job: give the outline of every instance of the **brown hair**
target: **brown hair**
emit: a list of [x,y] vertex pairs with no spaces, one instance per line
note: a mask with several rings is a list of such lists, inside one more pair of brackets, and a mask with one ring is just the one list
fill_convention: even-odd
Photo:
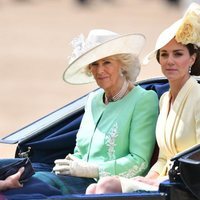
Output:
[[[196,54],[196,59],[194,63],[191,67],[191,71],[190,75],[199,76],[200,74],[200,48],[196,45],[190,43],[186,45],[185,45],[189,52],[190,56],[193,56],[191,55]],[[160,54],[160,50],[158,50],[156,54],[156,58],[158,62],[159,64],[160,62],[159,58]]]

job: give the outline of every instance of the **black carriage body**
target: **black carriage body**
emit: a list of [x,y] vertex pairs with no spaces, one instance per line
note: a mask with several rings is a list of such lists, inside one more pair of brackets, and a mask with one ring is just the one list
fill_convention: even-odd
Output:
[[[87,99],[87,95],[82,97],[53,112],[17,131],[1,139],[0,142],[11,144],[18,143],[17,147],[15,157],[29,157],[36,172],[42,170],[51,171],[54,164],[54,160],[60,158],[64,158],[68,153],[72,153],[75,145],[76,134],[79,128],[82,117],[84,113],[84,107]],[[121,194],[88,195],[80,194],[57,196],[48,196],[47,199],[68,199],[72,200],[85,199],[97,200],[100,199],[104,200],[111,199],[116,200],[120,199],[141,200],[143,199],[148,200],[175,200],[179,199],[184,200],[183,196],[189,192],[184,188],[180,188],[180,186],[176,184],[172,184],[168,182],[165,182],[160,185],[160,190],[156,192],[140,192]],[[139,85],[148,90],[154,90],[159,97],[170,88],[166,78],[160,77],[162,78],[153,78],[138,82]],[[152,162],[155,162],[158,154],[157,148],[155,148],[155,152],[152,158]],[[30,199],[30,195],[34,198],[34,194],[28,194],[21,199]],[[187,197],[187,200],[196,199],[192,197]],[[36,199],[39,199],[38,195]],[[179,196],[176,196],[177,193]]]

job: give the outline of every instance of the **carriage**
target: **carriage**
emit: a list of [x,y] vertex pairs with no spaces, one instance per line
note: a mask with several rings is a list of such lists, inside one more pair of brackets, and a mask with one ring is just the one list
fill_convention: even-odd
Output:
[[[76,132],[78,131],[81,120],[84,113],[84,107],[87,98],[87,94],[47,115],[15,132],[8,135],[0,140],[1,143],[13,144],[17,144],[15,155],[15,158],[26,157],[31,161],[33,169],[36,171],[51,171],[54,164],[54,160],[60,158],[64,158],[68,153],[72,153],[75,145]],[[51,187],[50,189],[43,183],[33,181],[34,187],[27,188],[25,194],[21,194],[18,189],[12,190],[5,192],[5,196],[9,199],[62,199],[79,200],[77,199],[105,200],[109,199],[114,200],[124,199],[137,200],[157,200],[198,199],[198,196],[191,191],[182,181],[173,180],[169,180],[160,184],[159,191],[139,191],[131,193],[117,194],[88,195],[82,194],[59,195],[59,194],[51,192]],[[163,93],[169,89],[169,85],[167,79],[164,77],[158,77],[140,81],[136,83],[148,90],[154,90],[157,94],[159,98]],[[194,152],[194,149],[182,153],[174,158],[173,159],[177,161],[183,158],[184,155],[188,155],[188,152]],[[151,160],[152,164],[156,161],[158,154],[158,147],[156,146]],[[195,150],[197,153],[200,148],[198,144]],[[198,160],[199,156],[195,163],[199,164]]]

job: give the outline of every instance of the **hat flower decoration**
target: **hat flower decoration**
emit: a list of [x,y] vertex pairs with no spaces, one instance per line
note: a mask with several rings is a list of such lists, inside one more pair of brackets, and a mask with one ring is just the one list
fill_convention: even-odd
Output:
[[85,38],[83,34],[78,35],[80,36],[74,38],[71,42],[71,43],[73,50],[72,54],[73,55],[69,56],[69,63],[71,63],[75,60],[80,56],[90,49],[91,49],[96,46],[100,44],[100,43],[94,40],[92,40],[88,38],[85,39]]
[[196,3],[192,3],[186,11],[184,16],[180,19],[178,20],[162,32],[159,36],[156,42],[155,49],[146,56],[143,61],[143,64],[147,64],[153,57],[154,59],[157,52],[157,51],[167,44],[174,38],[175,38],[177,42],[186,45],[190,43],[200,47],[200,5]]
[[103,29],[92,29],[89,33],[86,39],[83,34],[80,35],[72,40],[71,44],[73,49],[70,57],[69,58],[68,66],[63,75],[63,79],[68,83],[73,84],[84,84],[94,82],[94,78],[90,72],[89,74],[88,66],[92,63],[103,58],[111,56],[118,54],[132,54],[137,57],[143,48],[145,43],[145,39],[144,34],[134,33],[123,35],[107,30]]
[[78,56],[80,56],[85,45],[84,35],[82,34],[79,35],[79,36],[75,38],[71,41],[71,46],[72,44],[73,50],[72,55],[68,57],[69,59],[69,63],[73,62]]
[[198,6],[194,9],[192,9],[193,6],[191,7],[191,11],[190,9],[183,19],[183,21],[181,25],[176,34],[176,38],[175,36],[176,41],[181,43],[185,45],[186,45],[190,43],[195,44],[198,46],[200,46],[200,7]]

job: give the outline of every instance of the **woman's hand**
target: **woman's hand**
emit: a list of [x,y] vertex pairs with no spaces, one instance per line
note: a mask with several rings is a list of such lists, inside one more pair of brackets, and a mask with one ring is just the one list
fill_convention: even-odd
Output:
[[1,191],[13,188],[18,188],[23,187],[23,184],[20,183],[19,180],[21,176],[24,171],[25,168],[23,167],[19,169],[18,172],[8,177],[4,180],[0,181],[0,189]]
[[139,176],[133,178],[133,179],[138,181],[141,182],[151,185],[155,186],[159,186],[159,184],[165,180],[169,179],[168,178],[168,176],[166,176],[160,177],[158,173],[153,171],[150,171],[145,177]]
[[82,161],[82,160],[76,157],[72,154],[69,153],[65,158],[65,159],[75,161]]
[[53,171],[56,173],[54,174],[69,175],[79,177],[96,178],[98,177],[98,168],[97,166],[81,160],[70,155],[71,156],[66,157],[65,159],[61,159],[55,160],[55,166],[53,169]]
[[139,177],[134,177],[133,180],[134,180],[145,183],[151,185],[155,186],[159,186],[160,182],[161,181],[157,178],[152,178],[137,176]]

